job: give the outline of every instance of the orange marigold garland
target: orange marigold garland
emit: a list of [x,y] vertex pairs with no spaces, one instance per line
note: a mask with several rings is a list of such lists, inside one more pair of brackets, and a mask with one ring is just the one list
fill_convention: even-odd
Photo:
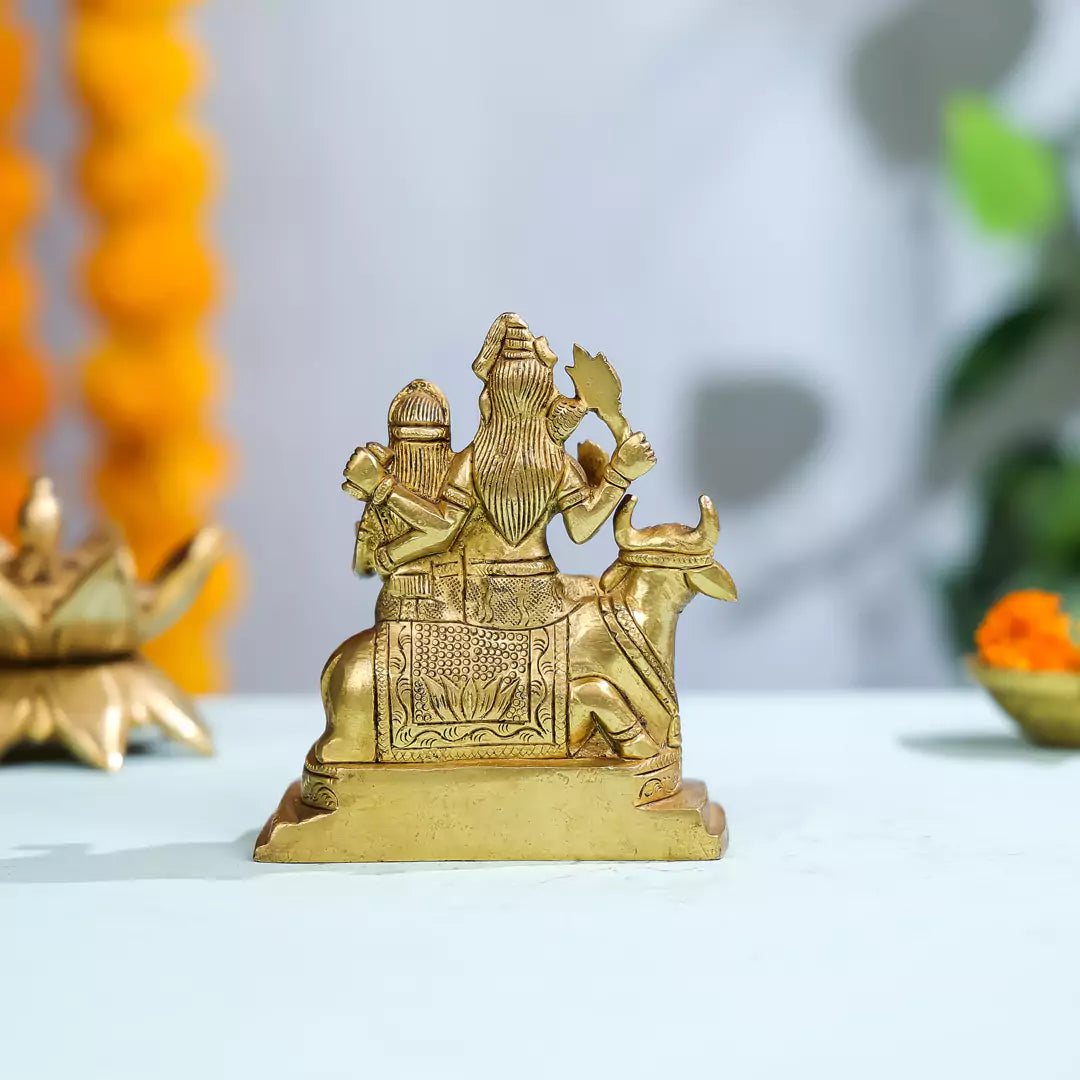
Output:
[[48,383],[43,356],[30,330],[36,316],[37,290],[25,249],[25,230],[39,210],[43,189],[42,177],[31,161],[17,147],[18,130],[29,77],[31,40],[15,18],[14,4],[0,0],[0,534],[13,535],[17,510],[24,499],[34,467],[32,438],[42,424],[47,409]]
[[[108,514],[123,526],[142,572],[150,572],[171,548],[213,517],[214,506],[227,481],[229,455],[207,418],[220,388],[220,370],[199,326],[217,297],[218,269],[204,237],[200,213],[213,187],[213,157],[204,139],[187,121],[182,112],[201,81],[200,56],[180,31],[180,13],[191,0],[71,0],[74,15],[69,46],[73,79],[90,124],[78,167],[79,186],[102,226],[82,269],[86,291],[103,324],[104,338],[89,350],[82,365],[84,400],[103,431],[103,450],[94,479],[95,493]],[[218,569],[187,617],[146,649],[185,689],[202,692],[222,687],[216,626],[233,590],[236,568],[227,564]]]
[[1025,590],[1011,593],[1000,600],[990,609],[976,633],[976,643],[980,660],[990,666],[1031,671],[1080,671],[1080,652],[1072,636],[1072,620],[1061,608],[1061,598],[1055,594],[1037,590]]

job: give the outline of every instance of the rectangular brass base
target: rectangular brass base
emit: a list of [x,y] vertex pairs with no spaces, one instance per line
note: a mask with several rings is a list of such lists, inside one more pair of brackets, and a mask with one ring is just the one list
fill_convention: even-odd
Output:
[[634,805],[641,788],[641,776],[625,764],[562,762],[545,763],[425,764],[363,764],[332,767],[329,777],[306,772],[303,784],[308,801],[301,801],[301,781],[290,786],[256,842],[254,856],[257,861],[303,863],[371,861],[540,860],[704,860],[720,858],[727,844],[724,809],[708,800],[705,784],[689,779],[673,796],[640,806]]

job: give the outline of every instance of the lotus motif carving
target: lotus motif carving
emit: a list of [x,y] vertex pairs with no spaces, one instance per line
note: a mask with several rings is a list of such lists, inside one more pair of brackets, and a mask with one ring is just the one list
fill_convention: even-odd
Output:
[[483,683],[468,678],[460,682],[441,676],[434,677],[422,676],[433,711],[442,722],[468,724],[500,721],[509,709],[519,684],[518,680],[512,675],[505,675],[501,678],[495,678]]

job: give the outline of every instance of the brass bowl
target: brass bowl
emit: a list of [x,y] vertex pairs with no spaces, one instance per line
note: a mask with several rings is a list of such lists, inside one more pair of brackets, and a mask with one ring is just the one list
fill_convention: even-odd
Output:
[[1000,706],[1021,728],[1028,739],[1037,744],[1046,746],[1080,748],[1080,673],[1051,671],[1027,671],[987,666],[974,657],[968,657],[967,666],[972,675],[991,695]]

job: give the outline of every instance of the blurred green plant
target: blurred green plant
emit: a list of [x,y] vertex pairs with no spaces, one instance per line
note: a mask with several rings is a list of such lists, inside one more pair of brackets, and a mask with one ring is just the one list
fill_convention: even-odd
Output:
[[982,419],[982,464],[977,468],[981,507],[979,532],[970,562],[945,580],[945,593],[957,650],[970,651],[974,630],[993,601],[1011,589],[1039,587],[1062,593],[1071,609],[1080,611],[1080,459],[1064,438],[1066,422],[1080,405],[1080,240],[1064,167],[1066,149],[1017,129],[984,97],[966,94],[950,97],[944,108],[943,125],[946,168],[953,189],[984,233],[1032,245],[1037,268],[1024,298],[991,320],[958,355],[943,388],[936,442],[943,447],[957,431],[974,432]]

